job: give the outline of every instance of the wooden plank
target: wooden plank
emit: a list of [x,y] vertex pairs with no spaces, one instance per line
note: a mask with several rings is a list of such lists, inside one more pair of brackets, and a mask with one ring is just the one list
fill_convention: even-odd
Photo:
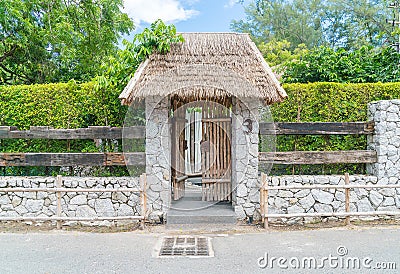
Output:
[[286,213],[278,214],[268,214],[264,217],[269,218],[283,218],[304,217],[336,217],[357,216],[376,216],[383,215],[396,216],[400,215],[400,211],[369,211],[367,212],[336,212],[314,213],[298,213],[284,214]]
[[186,175],[184,176],[183,176],[175,178],[176,182],[178,183],[187,179],[189,177]]
[[[350,212],[350,190],[351,189],[347,188],[345,190],[345,212]],[[349,173],[345,173],[345,185],[349,185]],[[346,216],[346,220],[345,223],[346,225],[350,225],[350,216]]]
[[203,117],[202,122],[231,122],[231,118],[229,117],[225,118],[204,118]]
[[312,122],[296,123],[276,122],[274,123],[260,123],[260,134],[263,135],[354,135],[359,134],[364,135],[373,134],[374,130],[374,122],[345,122],[341,123],[335,122]]
[[0,139],[56,139],[60,140],[67,139],[120,139],[124,138],[131,139],[138,139],[145,138],[145,126],[140,126],[126,127],[122,128],[118,127],[98,126],[91,126],[87,128],[65,129],[54,129],[50,127],[32,126],[30,130],[20,131],[13,127],[2,127],[0,129]]
[[145,152],[133,152],[131,153],[0,153],[0,166],[121,166],[125,165],[132,166],[145,166]]
[[[58,192],[56,192],[57,204],[57,217],[61,217],[62,208],[61,207],[61,194],[58,190]],[[62,177],[61,175],[57,175],[56,182],[56,186],[57,188],[61,188],[62,186]],[[57,221],[57,229],[61,229],[61,222],[59,221]]]
[[279,152],[259,152],[259,160],[263,162],[278,164],[322,164],[345,163],[373,163],[377,162],[377,154],[375,151],[365,150],[356,150],[352,151],[301,151]]
[[400,185],[396,184],[388,185],[378,185],[374,184],[364,185],[332,185],[328,184],[324,185],[318,184],[313,184],[311,185],[290,185],[272,186],[268,186],[269,191],[270,190],[279,190],[308,189],[393,189],[400,188]]
[[42,192],[59,193],[57,192],[68,193],[72,192],[75,193],[107,193],[126,192],[137,193],[141,192],[141,188],[106,188],[108,189],[100,188],[57,188],[59,187],[53,188],[32,188],[16,187],[12,187],[10,188],[0,188],[0,193],[3,192],[7,193],[8,192]]
[[231,182],[231,179],[219,178],[221,179],[217,178],[204,178],[202,181],[202,183],[224,183]]
[[134,216],[125,216],[103,217],[42,217],[38,216],[32,217],[25,216],[21,217],[0,217],[0,221],[58,221],[56,220],[63,221],[100,221],[109,220],[111,221],[116,220],[114,221],[123,220],[140,220],[144,219],[144,216],[140,216],[136,215]]

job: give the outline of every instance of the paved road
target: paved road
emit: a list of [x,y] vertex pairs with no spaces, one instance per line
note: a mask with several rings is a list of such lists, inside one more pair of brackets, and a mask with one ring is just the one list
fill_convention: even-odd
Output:
[[[0,273],[192,273],[341,273],[400,273],[400,229],[393,228],[369,229],[346,230],[330,229],[310,231],[294,231],[220,235],[211,235],[213,248],[216,255],[212,258],[157,258],[152,256],[155,247],[163,233],[128,232],[124,233],[103,234],[70,232],[53,232],[20,234],[0,233]],[[364,268],[346,271],[345,267],[335,266],[341,259],[350,257],[362,260],[367,259],[365,265],[375,266],[377,262],[396,262],[397,270],[369,270]],[[318,265],[324,264],[324,268],[311,271],[307,269],[293,269],[297,262],[303,263],[308,268],[307,258],[315,256]],[[277,259],[273,262],[275,266],[271,269],[270,264],[264,268],[260,268],[257,261],[261,257],[265,257],[268,253],[268,263],[274,257],[283,257],[280,265],[289,267],[285,270],[277,266]],[[264,259],[258,261],[261,265],[266,263]],[[348,255],[339,256],[344,253]]]

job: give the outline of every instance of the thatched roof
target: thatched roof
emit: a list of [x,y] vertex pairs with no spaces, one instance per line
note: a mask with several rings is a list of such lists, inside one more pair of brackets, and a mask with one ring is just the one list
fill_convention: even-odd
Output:
[[250,97],[262,99],[268,104],[282,101],[287,95],[272,71],[255,45],[251,40],[248,34],[232,33],[182,33],[185,42],[172,45],[169,54],[153,54],[144,62],[140,65],[135,74],[119,97],[122,103],[128,105],[135,99],[142,99],[147,96],[156,95],[164,96],[175,94],[185,98],[201,99],[214,98],[223,96]]

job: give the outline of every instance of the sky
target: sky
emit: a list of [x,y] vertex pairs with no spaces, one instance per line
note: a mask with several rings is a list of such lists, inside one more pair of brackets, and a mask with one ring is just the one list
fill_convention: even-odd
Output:
[[140,32],[151,23],[160,18],[166,23],[170,24],[173,23],[176,27],[178,32],[227,32],[231,31],[230,24],[233,19],[238,20],[245,18],[244,10],[242,4],[238,4],[238,0],[124,0],[124,11],[134,20],[136,27],[135,33]]

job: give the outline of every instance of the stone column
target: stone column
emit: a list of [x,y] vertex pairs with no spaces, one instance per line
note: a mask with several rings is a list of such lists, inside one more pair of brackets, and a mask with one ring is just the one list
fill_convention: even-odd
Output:
[[170,160],[171,142],[170,138],[169,111],[169,99],[165,97],[152,96],[147,98],[145,103],[146,111],[146,165],[147,183],[149,187],[147,192],[148,198],[148,207],[150,211],[150,218],[154,219],[166,213],[170,205],[171,199],[171,184],[170,180],[171,174]]
[[375,131],[373,135],[368,137],[368,149],[377,151],[377,163],[367,165],[367,172],[378,177],[378,184],[396,184],[399,182],[400,172],[400,100],[385,100],[370,103],[368,106],[368,119],[375,122]]
[[233,103],[232,132],[232,171],[233,205],[238,218],[243,219],[250,217],[258,220],[256,208],[259,208],[259,193],[258,170],[259,118],[259,110],[260,104],[259,100],[252,98],[234,98]]

